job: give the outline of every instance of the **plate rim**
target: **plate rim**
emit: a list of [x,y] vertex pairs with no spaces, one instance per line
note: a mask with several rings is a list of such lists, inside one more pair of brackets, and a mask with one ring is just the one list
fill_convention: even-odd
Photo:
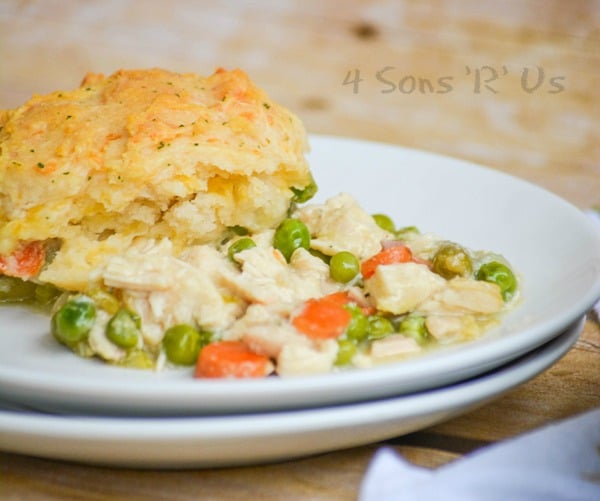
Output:
[[[34,411],[2,410],[0,401],[0,451],[92,464],[122,467],[164,468],[207,467],[245,465],[293,459],[350,447],[366,445],[416,431],[464,413],[495,399],[543,372],[563,357],[577,341],[586,322],[583,315],[566,330],[545,344],[509,363],[477,377],[447,386],[389,398],[321,408],[227,416],[171,417],[144,418],[140,417],[48,415]],[[268,445],[255,453],[249,448],[231,444],[240,440],[259,441]],[[350,434],[338,431],[343,428],[362,429],[374,426],[375,432]],[[333,437],[317,444],[313,441],[323,435]],[[300,447],[292,451],[288,449],[292,442]],[[272,443],[278,439],[285,440],[283,444]],[[226,449],[224,454],[220,451],[219,444]],[[377,433],[380,424],[386,429]],[[110,451],[118,446],[119,454]],[[189,446],[181,452],[182,443]]]
[[[152,381],[152,387],[142,385],[137,381],[106,382],[97,380],[74,380],[67,375],[48,374],[41,381],[39,376],[18,367],[6,368],[0,365],[0,395],[17,397],[19,401],[30,405],[36,403],[51,407],[56,404],[68,411],[82,409],[81,400],[86,399],[85,405],[91,412],[126,413],[213,413],[225,409],[229,412],[243,412],[248,410],[247,405],[258,406],[261,410],[307,406],[304,402],[292,402],[282,405],[276,403],[276,398],[260,402],[265,393],[285,397],[290,391],[295,393],[297,401],[317,390],[322,398],[312,396],[312,407],[329,403],[342,403],[348,399],[340,395],[334,400],[323,392],[340,387],[347,378],[343,373],[280,379],[273,378],[259,381],[212,381],[169,379]],[[515,341],[514,336],[496,339],[487,345],[473,343],[469,346],[461,346],[459,350],[445,349],[443,353],[427,355],[428,361],[435,361],[440,372],[455,367],[457,360],[475,351],[479,353],[480,368],[458,371],[446,381],[450,383],[494,367],[539,346],[568,325],[591,306],[600,295],[600,267],[599,263],[598,278],[587,294],[562,315],[559,322],[547,319],[524,331],[529,342],[519,344],[518,349],[514,349]],[[580,213],[580,222],[596,237],[600,249],[600,235],[592,232],[591,222],[572,204],[539,186],[501,171],[460,159],[402,146],[365,140],[312,134],[309,140],[323,145],[383,148],[428,159],[435,157],[441,162],[448,162],[503,177],[549,196],[569,210]],[[394,378],[396,386],[394,392],[424,389],[428,386],[415,387],[414,382],[406,387],[397,381],[408,373],[425,376],[430,369],[419,358],[388,366],[366,369],[361,375],[365,382],[376,387]],[[222,401],[201,407],[181,402],[182,397],[208,396],[216,399],[224,392],[233,393],[238,400],[242,399],[248,403],[240,408],[239,403]],[[157,410],[149,400],[159,390],[166,394],[163,408]],[[95,400],[90,402],[90,392]],[[107,403],[113,409],[105,409]]]

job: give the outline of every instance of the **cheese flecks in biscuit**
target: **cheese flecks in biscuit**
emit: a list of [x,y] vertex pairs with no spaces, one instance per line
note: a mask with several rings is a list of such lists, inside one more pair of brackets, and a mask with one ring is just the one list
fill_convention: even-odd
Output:
[[153,69],[117,72],[107,77],[89,73],[78,89],[36,96],[17,109],[0,111],[0,255],[10,255],[22,242],[59,240],[62,244],[53,261],[42,272],[39,279],[67,289],[81,290],[86,287],[90,271],[115,254],[123,253],[135,240],[168,238],[177,252],[192,244],[212,242],[222,237],[228,227],[242,226],[253,232],[276,225],[286,214],[295,189],[302,189],[312,181],[305,155],[307,148],[306,133],[298,117],[273,101],[240,70],[228,71],[220,69],[208,77]]

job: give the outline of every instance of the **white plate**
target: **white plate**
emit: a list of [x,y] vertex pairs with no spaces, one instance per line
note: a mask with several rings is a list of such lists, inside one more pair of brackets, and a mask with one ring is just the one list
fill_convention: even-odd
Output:
[[313,136],[310,160],[320,190],[318,200],[346,191],[354,195],[368,211],[389,213],[399,226],[416,224],[423,231],[432,232],[475,249],[487,249],[503,253],[522,275],[523,303],[507,316],[501,326],[475,342],[451,348],[413,360],[373,369],[290,379],[272,378],[248,381],[193,381],[189,369],[161,373],[143,372],[107,366],[101,363],[79,358],[54,342],[48,333],[48,319],[17,308],[0,309],[0,397],[40,408],[110,414],[187,414],[258,411],[310,407],[390,396],[432,388],[471,377],[498,366],[548,341],[588,310],[600,294],[600,234],[579,210],[556,196],[533,185],[502,173],[458,160],[394,146],[345,139]]
[[51,415],[15,410],[0,410],[0,450],[50,458],[116,466],[165,468],[229,466],[283,460],[376,442],[425,428],[479,406],[540,373],[564,355],[577,339],[585,321],[581,319],[568,330],[545,345],[491,373],[447,387],[393,398],[318,409],[229,416],[142,418],[112,417],[86,417]]

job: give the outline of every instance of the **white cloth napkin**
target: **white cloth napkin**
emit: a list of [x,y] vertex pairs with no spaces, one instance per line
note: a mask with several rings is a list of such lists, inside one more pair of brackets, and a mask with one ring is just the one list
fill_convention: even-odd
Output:
[[600,501],[600,407],[581,415],[481,449],[434,470],[413,466],[388,447],[378,450],[369,466],[361,486],[359,500],[366,501]]

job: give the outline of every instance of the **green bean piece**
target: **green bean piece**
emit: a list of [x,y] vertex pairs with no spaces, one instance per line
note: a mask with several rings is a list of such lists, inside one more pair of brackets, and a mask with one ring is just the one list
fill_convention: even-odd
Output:
[[186,324],[179,324],[169,328],[165,333],[162,343],[168,360],[177,365],[193,365],[196,361],[203,344],[203,337],[199,331],[191,326]]
[[406,336],[412,337],[414,339],[420,344],[424,344],[429,341],[430,337],[425,321],[425,317],[421,315],[409,315],[400,322],[399,329],[400,333]]
[[395,224],[391,218],[387,215],[383,214],[373,214],[372,216],[376,224],[382,229],[391,233],[395,233],[396,229],[395,228]]
[[287,218],[276,229],[274,237],[273,246],[280,251],[288,262],[289,262],[293,253],[299,248],[309,249],[310,243],[310,234],[308,229],[302,221],[292,218]]
[[338,350],[337,357],[335,363],[336,366],[342,366],[349,365],[354,357],[358,351],[357,346],[355,342],[349,339],[338,339]]
[[125,308],[121,308],[109,321],[106,327],[106,335],[109,340],[116,345],[125,349],[129,349],[137,346],[141,332],[140,327],[140,320],[138,316]]
[[230,245],[228,249],[228,256],[232,261],[236,262],[235,255],[240,252],[246,250],[256,247],[255,241],[248,237],[244,237],[237,240]]
[[367,328],[367,339],[372,340],[380,339],[394,332],[395,330],[393,323],[387,318],[380,315],[370,315],[367,319],[368,323]]
[[19,278],[11,277],[3,275],[0,275],[0,302],[5,302],[10,303],[27,301],[33,299],[35,296],[36,283],[30,281],[26,281]]
[[517,280],[511,269],[505,264],[496,261],[492,261],[482,265],[476,273],[476,279],[494,283],[500,287],[501,292],[503,299],[505,302],[511,299],[517,288]]
[[95,321],[96,315],[96,308],[93,302],[84,297],[70,299],[54,314],[51,320],[51,331],[55,338],[62,343],[71,346],[85,340]]
[[454,243],[443,243],[433,256],[432,266],[433,271],[446,279],[450,279],[457,276],[467,277],[471,275],[473,270],[472,261],[469,255],[465,249],[459,245]]
[[318,191],[318,187],[314,179],[311,174],[310,182],[307,185],[300,189],[299,188],[291,187],[291,191],[293,192],[293,196],[292,201],[296,203],[304,203],[313,198]]
[[330,260],[330,275],[333,280],[342,283],[348,283],[357,276],[360,270],[360,263],[357,257],[349,251],[342,251],[333,255]]
[[366,315],[362,312],[361,308],[355,305],[347,305],[343,307],[351,313],[351,319],[346,328],[345,334],[347,338],[356,342],[360,342],[366,339],[367,336],[368,322]]

